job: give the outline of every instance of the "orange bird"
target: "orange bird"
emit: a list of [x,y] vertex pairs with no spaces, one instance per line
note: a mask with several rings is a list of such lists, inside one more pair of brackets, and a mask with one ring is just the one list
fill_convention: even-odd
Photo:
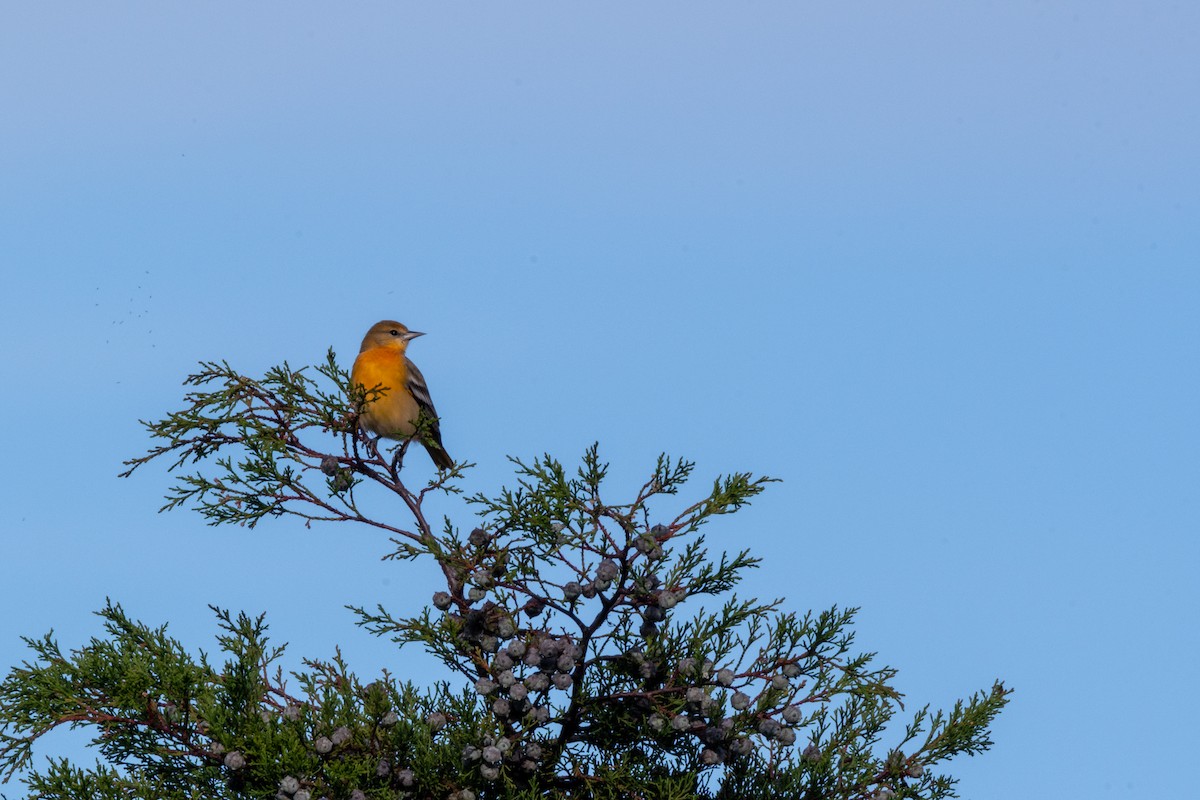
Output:
[[364,403],[358,420],[364,429],[388,438],[404,439],[414,435],[417,419],[425,418],[423,444],[437,467],[442,470],[450,469],[454,463],[443,447],[437,415],[423,375],[406,355],[407,343],[423,334],[390,319],[376,323],[367,333],[351,371],[351,383],[363,391],[379,388],[380,394]]

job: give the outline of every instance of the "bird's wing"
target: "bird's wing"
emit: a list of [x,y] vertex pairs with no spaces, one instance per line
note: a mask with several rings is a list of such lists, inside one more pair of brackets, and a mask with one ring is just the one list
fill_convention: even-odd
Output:
[[437,414],[431,399],[426,382],[421,372],[412,361],[407,359],[407,375],[406,386],[421,410],[425,411],[430,417],[436,420]]
[[453,461],[445,450],[441,437],[437,413],[433,405],[424,377],[412,361],[407,359],[407,372],[406,387],[418,405],[418,416],[428,417],[428,436],[423,443],[437,467],[443,471],[453,468]]

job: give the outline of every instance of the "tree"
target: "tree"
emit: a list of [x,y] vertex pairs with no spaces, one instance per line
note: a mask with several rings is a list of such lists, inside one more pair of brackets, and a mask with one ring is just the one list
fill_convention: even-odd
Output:
[[[607,469],[594,445],[571,470],[551,456],[514,461],[516,486],[463,499],[480,518],[465,535],[448,518],[437,531],[422,510],[430,492],[458,494],[463,464],[412,490],[402,473],[409,440],[387,449],[358,429],[356,412],[379,391],[354,392],[332,352],[316,369],[276,368],[255,380],[222,363],[205,363],[190,378],[184,408],[146,426],[157,446],[127,463],[126,477],[145,464],[164,461],[177,478],[163,509],[191,506],[210,523],[254,526],[270,516],[365,524],[388,532],[395,549],[389,557],[437,565],[446,585],[412,616],[356,607],[357,623],[377,635],[424,648],[446,665],[445,680],[426,687],[386,674],[364,683],[339,657],[304,660],[289,689],[264,619],[214,608],[223,632],[216,661],[126,614],[112,601],[101,610],[105,634],[65,653],[51,635],[26,641],[34,656],[0,683],[0,771],[6,781],[19,773],[32,797],[145,798],[480,798],[937,798],[954,796],[955,779],[940,769],[953,756],[989,748],[988,727],[1010,693],[1000,682],[943,712],[921,708],[908,716],[895,747],[880,746],[886,728],[903,708],[891,668],[854,649],[853,608],[798,615],[770,602],[738,597],[733,588],[757,560],[747,552],[710,554],[703,528],[749,503],[773,481],[747,473],[724,475],[690,505],[673,499],[692,477],[693,463],[662,456],[636,495],[617,504],[604,495]],[[33,745],[42,734],[62,725],[89,727],[105,763],[87,769],[61,758],[32,769]],[[362,514],[358,498],[380,490],[400,501],[406,525]]]

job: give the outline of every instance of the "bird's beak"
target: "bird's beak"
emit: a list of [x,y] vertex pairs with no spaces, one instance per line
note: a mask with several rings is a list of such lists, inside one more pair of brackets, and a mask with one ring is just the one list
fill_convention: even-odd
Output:
[[403,336],[404,341],[407,342],[412,340],[418,337],[425,335],[424,332],[412,331],[407,331]]

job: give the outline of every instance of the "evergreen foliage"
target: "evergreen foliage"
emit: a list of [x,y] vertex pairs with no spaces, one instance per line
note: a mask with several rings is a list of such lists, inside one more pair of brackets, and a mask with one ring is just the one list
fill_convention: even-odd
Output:
[[[693,503],[664,516],[665,499],[686,489],[694,464],[662,456],[633,498],[611,502],[604,493],[607,468],[595,445],[570,469],[549,456],[514,462],[515,486],[464,498],[480,518],[466,535],[448,519],[436,531],[423,512],[429,492],[456,493],[465,463],[412,490],[401,475],[409,441],[385,450],[358,430],[355,412],[378,392],[353,392],[331,353],[316,370],[277,367],[256,381],[221,363],[206,363],[191,377],[184,409],[145,425],[158,444],[123,474],[162,458],[177,478],[163,509],[191,506],[210,523],[254,526],[268,516],[363,523],[389,533],[394,558],[436,564],[446,585],[413,615],[356,607],[359,626],[399,644],[421,646],[446,665],[445,680],[429,687],[395,680],[388,673],[363,683],[341,659],[308,661],[287,681],[263,619],[214,608],[222,631],[214,661],[109,604],[100,611],[105,634],[66,654],[51,635],[26,641],[33,655],[0,682],[0,778],[20,777],[35,798],[279,798],[283,800],[417,798],[460,800],[495,798],[795,798],[839,800],[952,797],[955,781],[943,768],[954,755],[980,753],[991,745],[988,728],[1010,693],[1000,682],[943,712],[922,707],[888,728],[904,708],[890,669],[854,647],[852,608],[802,614],[733,592],[746,571],[759,563],[748,551],[710,553],[703,526],[750,503],[772,480],[744,472],[721,477]],[[44,733],[63,725],[90,729],[103,762],[88,768],[57,759],[35,769],[32,746]],[[359,497],[380,489],[401,501],[405,524],[360,512]],[[900,744],[884,747],[885,728]]]

